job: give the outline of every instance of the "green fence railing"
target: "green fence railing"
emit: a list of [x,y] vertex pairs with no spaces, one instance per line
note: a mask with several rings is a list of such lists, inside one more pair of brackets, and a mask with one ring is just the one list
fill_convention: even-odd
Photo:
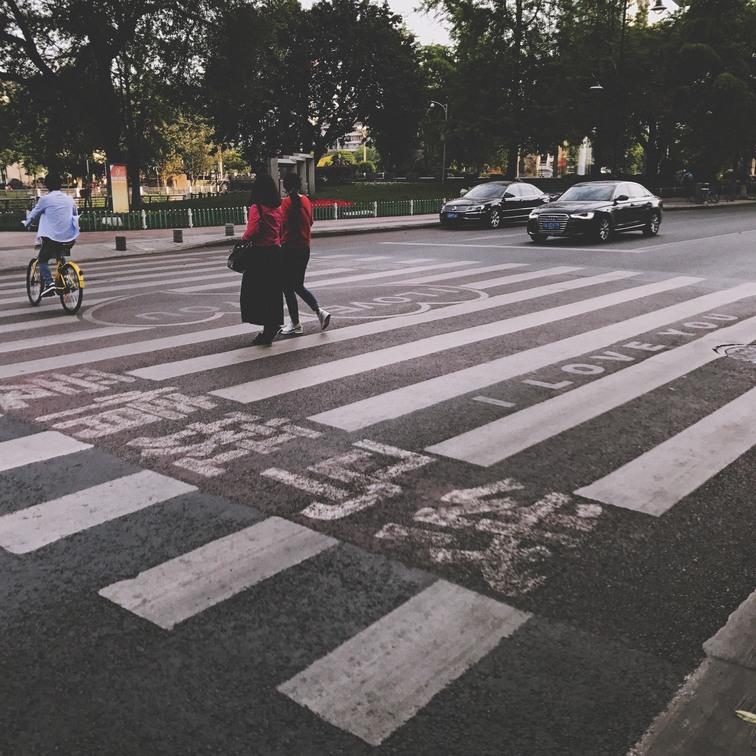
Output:
[[[80,227],[83,232],[92,231],[146,230],[221,226],[227,224],[246,224],[248,207],[239,206],[220,208],[182,208],[148,209],[119,213],[97,208],[80,211]],[[329,203],[318,202],[313,208],[314,220],[339,220],[380,217],[406,216],[438,213],[445,200],[441,199],[352,202],[336,201]],[[0,230],[21,230],[20,222],[25,218],[26,212],[21,210],[0,212]]]

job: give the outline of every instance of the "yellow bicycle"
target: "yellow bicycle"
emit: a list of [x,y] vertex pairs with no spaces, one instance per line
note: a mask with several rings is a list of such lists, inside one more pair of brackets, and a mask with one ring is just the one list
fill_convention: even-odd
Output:
[[[66,247],[62,245],[57,260],[57,266],[53,273],[55,288],[55,294],[59,296],[64,311],[70,314],[78,313],[83,300],[83,291],[85,284],[83,272],[75,262],[65,260],[65,255],[70,252],[71,245]],[[42,282],[37,257],[33,257],[29,262],[27,269],[26,280],[27,295],[30,302],[33,306],[38,306],[42,298]]]

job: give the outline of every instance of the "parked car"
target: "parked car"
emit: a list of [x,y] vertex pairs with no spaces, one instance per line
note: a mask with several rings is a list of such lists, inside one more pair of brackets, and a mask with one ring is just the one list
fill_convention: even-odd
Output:
[[547,207],[535,208],[529,215],[527,231],[533,241],[540,242],[551,236],[563,237],[586,236],[598,242],[606,242],[614,232],[641,230],[645,236],[654,236],[658,233],[662,219],[663,201],[638,183],[618,180],[602,180],[575,184],[561,195],[557,201],[550,203]]
[[442,226],[463,226],[484,224],[491,228],[498,228],[502,223],[527,219],[531,210],[548,202],[549,196],[530,183],[515,181],[493,181],[475,186],[461,197],[448,202],[441,208],[440,221]]

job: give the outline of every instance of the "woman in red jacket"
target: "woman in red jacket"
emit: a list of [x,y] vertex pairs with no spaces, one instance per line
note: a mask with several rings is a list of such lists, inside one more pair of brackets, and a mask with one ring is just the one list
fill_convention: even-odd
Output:
[[296,335],[304,333],[299,320],[297,296],[298,294],[318,316],[321,330],[328,328],[331,315],[325,310],[320,308],[315,297],[303,284],[310,254],[311,227],[313,223],[312,207],[309,199],[299,193],[300,181],[298,174],[290,173],[285,176],[283,181],[287,194],[281,203],[282,219],[282,242],[283,288],[291,322],[281,330],[282,335]]
[[281,203],[279,191],[273,178],[268,175],[258,175],[253,186],[247,226],[242,237],[243,241],[252,241],[254,245],[247,253],[246,267],[242,279],[240,301],[242,322],[263,325],[263,331],[257,335],[251,344],[269,346],[278,332],[283,322],[283,312],[281,266]]

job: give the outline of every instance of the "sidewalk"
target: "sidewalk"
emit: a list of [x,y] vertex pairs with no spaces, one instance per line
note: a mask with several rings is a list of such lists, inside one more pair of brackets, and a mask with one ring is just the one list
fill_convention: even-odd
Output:
[[[99,231],[82,233],[74,249],[74,260],[83,261],[129,257],[159,252],[187,250],[210,247],[230,247],[234,238],[225,236],[223,226],[183,229],[184,243],[172,242],[172,230]],[[322,237],[401,230],[438,226],[438,214],[317,221],[313,227],[313,237]],[[33,233],[25,231],[0,232],[0,258],[7,267],[25,267],[33,253],[34,237]],[[695,204],[681,199],[672,198],[664,201],[665,211],[696,210],[703,212],[718,208],[756,206],[756,200],[739,200],[721,203],[715,206]],[[127,237],[127,249],[124,253],[115,250],[114,239],[116,235]],[[242,232],[244,227],[238,224],[235,228],[236,239]]]
[[656,720],[628,756],[731,756],[754,753],[756,749],[756,725],[748,723],[735,714],[738,709],[756,713],[756,590],[730,616],[727,624],[703,645],[706,658],[696,671],[690,676],[668,707]]
[[[226,237],[224,226],[183,229],[183,243],[172,242],[172,230],[135,230],[118,232],[110,231],[85,232],[80,235],[72,255],[76,261],[83,262],[92,260],[109,259],[169,251],[177,251],[216,247],[230,248],[244,230],[243,224],[234,227],[235,237]],[[313,237],[323,237],[400,230],[436,226],[439,222],[437,214],[376,218],[317,221],[313,228]],[[25,267],[33,254],[35,234],[27,231],[0,232],[0,258],[7,267]],[[115,251],[114,239],[116,235],[127,237],[127,251]]]

